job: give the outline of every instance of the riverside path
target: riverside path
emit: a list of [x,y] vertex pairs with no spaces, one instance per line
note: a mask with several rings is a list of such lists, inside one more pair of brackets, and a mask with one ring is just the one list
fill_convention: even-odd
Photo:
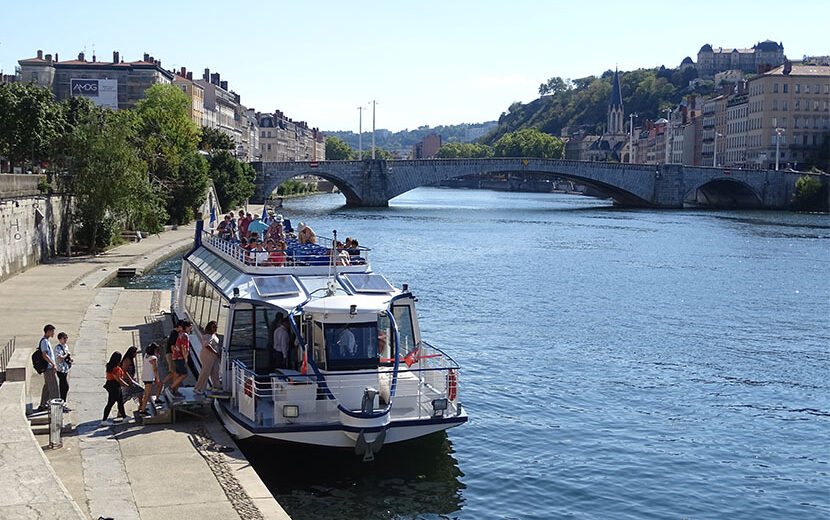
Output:
[[[0,519],[69,518],[163,519],[196,517],[200,520],[234,518],[287,519],[287,515],[265,487],[238,449],[227,454],[215,451],[216,445],[234,445],[215,418],[183,421],[173,425],[139,425],[131,419],[120,424],[100,426],[101,414],[106,397],[103,385],[106,361],[113,350],[125,351],[135,335],[142,344],[164,333],[170,326],[150,319],[169,306],[170,292],[100,287],[122,267],[147,268],[192,244],[193,227],[185,227],[119,247],[96,257],[60,259],[31,268],[0,283],[0,299],[3,303],[0,326],[3,336],[17,337],[17,348],[10,365],[14,377],[0,385],[0,498]],[[75,361],[70,372],[69,411],[64,417],[73,427],[63,435],[63,448],[40,450],[49,439],[34,436],[24,415],[27,402],[38,403],[42,377],[32,373],[29,357],[47,322],[68,333],[69,345]],[[129,401],[127,411],[130,416],[136,405]]]

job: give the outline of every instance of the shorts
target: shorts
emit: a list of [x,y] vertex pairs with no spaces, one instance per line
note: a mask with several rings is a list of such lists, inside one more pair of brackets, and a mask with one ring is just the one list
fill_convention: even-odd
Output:
[[154,381],[144,381],[142,382],[146,385],[152,385],[156,382]]
[[175,366],[172,353],[168,353],[164,355],[167,363],[169,373],[174,373],[175,371]]
[[175,372],[180,375],[184,375],[186,376],[188,374],[184,359],[176,359],[175,361],[174,359],[175,365]]

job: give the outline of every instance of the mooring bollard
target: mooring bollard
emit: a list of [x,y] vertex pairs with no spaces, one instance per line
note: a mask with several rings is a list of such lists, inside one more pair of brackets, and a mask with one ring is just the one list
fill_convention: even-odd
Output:
[[49,448],[58,448],[62,447],[61,432],[63,424],[63,414],[64,400],[57,398],[49,400],[50,411],[49,440]]

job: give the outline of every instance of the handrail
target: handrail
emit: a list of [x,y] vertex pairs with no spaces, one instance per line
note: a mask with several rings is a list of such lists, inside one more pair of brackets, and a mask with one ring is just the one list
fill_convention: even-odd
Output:
[[0,383],[5,382],[6,374],[6,369],[11,358],[15,350],[16,342],[16,336],[8,340],[4,346],[0,350]]

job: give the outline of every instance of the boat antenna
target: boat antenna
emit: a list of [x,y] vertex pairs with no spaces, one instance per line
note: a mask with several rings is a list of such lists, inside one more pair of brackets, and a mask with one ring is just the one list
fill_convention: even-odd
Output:
[[336,280],[337,274],[336,263],[337,253],[336,249],[337,241],[337,231],[333,229],[333,238],[330,257],[330,273],[333,272],[332,278],[328,281],[327,288],[327,296],[331,296],[335,295],[336,289]]

